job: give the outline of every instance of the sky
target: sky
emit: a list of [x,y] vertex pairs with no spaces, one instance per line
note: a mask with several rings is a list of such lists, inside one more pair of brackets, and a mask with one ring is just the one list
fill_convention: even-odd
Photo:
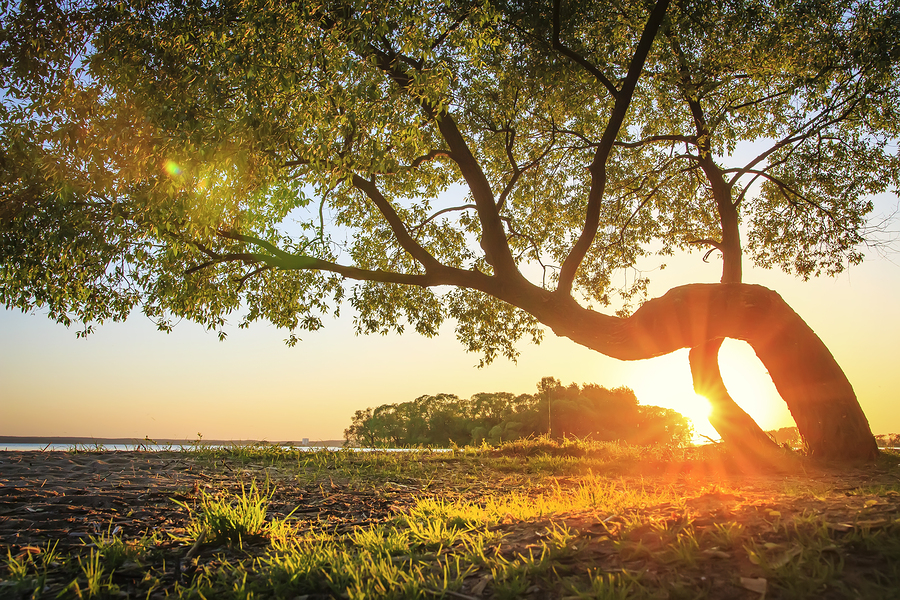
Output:
[[[153,323],[138,313],[123,323],[104,324],[84,340],[39,312],[28,314],[0,309],[0,435],[157,438],[292,441],[341,439],[355,411],[382,404],[408,401],[425,394],[452,393],[464,398],[481,391],[536,392],[536,383],[546,375],[562,381],[632,387],[641,403],[674,408],[694,419],[698,433],[716,436],[703,417],[705,402],[693,394],[686,350],[651,360],[623,362],[605,357],[548,331],[541,346],[522,343],[518,364],[502,359],[483,369],[477,368],[478,357],[465,352],[447,323],[437,338],[428,339],[415,334],[355,337],[349,316],[326,322],[324,329],[302,335],[303,341],[291,349],[283,343],[286,333],[259,323],[244,331],[232,326],[224,343],[195,323],[181,322],[170,335],[157,331]],[[762,284],[778,291],[820,336],[847,373],[875,434],[900,432],[898,349],[900,345],[900,256],[871,253],[866,262],[835,278],[823,278],[804,283],[783,273],[745,269],[745,282]],[[742,342],[727,340],[720,359],[724,379],[735,399],[767,430],[794,424],[752,349]],[[705,265],[698,253],[665,260],[669,268],[650,274],[652,297],[684,282],[716,282],[722,266],[714,259]]]

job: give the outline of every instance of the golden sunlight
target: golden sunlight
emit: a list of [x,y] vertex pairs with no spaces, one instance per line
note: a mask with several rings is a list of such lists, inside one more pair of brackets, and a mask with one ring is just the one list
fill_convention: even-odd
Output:
[[767,371],[748,344],[739,340],[726,339],[720,351],[719,360],[721,374],[726,387],[734,400],[765,430],[769,430],[796,425],[786,405],[778,393]]
[[[641,404],[661,406],[678,411],[693,422],[697,441],[703,441],[702,435],[716,440],[720,437],[707,420],[712,407],[705,398],[694,393],[690,371],[687,348],[671,354],[652,359],[630,363],[630,375],[627,385],[632,388]],[[734,400],[766,431],[795,425],[790,413],[774,386],[766,370],[747,343],[726,338],[719,355],[720,370],[726,387]]]
[[662,357],[631,363],[632,372],[628,386],[632,388],[641,404],[659,406],[675,410],[691,420],[694,426],[696,441],[704,441],[704,436],[714,439],[719,439],[719,435],[709,423],[708,418],[711,408],[709,403],[705,398],[694,393],[688,358],[688,350],[685,349]]

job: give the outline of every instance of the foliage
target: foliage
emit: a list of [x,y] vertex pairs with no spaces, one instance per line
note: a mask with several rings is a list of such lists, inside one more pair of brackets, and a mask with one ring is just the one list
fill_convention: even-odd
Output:
[[487,442],[493,444],[546,434],[552,422],[552,434],[558,438],[572,437],[640,444],[685,444],[690,442],[692,428],[689,421],[671,409],[639,405],[633,391],[624,387],[609,389],[593,384],[562,386],[555,378],[544,377],[538,385],[539,393],[516,395],[506,392],[476,394],[469,399],[461,399],[454,395],[422,396],[410,402],[391,404],[356,411],[351,424],[344,434],[347,441],[366,447],[462,446]]
[[[551,320],[544,289],[625,315],[646,294],[646,278],[621,276],[645,255],[701,246],[740,258],[737,223],[744,223],[749,254],[758,265],[780,267],[804,277],[839,271],[863,258],[858,246],[869,237],[872,193],[896,189],[900,170],[890,143],[897,135],[898,6],[892,1],[783,3],[768,0],[635,3],[415,0],[285,3],[268,0],[221,0],[213,2],[26,0],[3,4],[0,37],[0,302],[24,310],[43,306],[61,323],[91,324],[125,317],[138,306],[167,331],[178,318],[192,319],[220,332],[235,311],[241,326],[263,319],[294,332],[315,329],[346,300],[354,307],[358,332],[415,331],[434,336],[444,319],[454,318],[460,342],[489,361],[498,355],[516,356],[515,342],[524,336],[538,340]],[[728,164],[743,146],[763,149],[737,168]]]

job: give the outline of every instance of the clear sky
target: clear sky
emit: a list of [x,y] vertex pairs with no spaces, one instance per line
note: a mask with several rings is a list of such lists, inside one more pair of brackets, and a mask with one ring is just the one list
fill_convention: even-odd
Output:
[[[704,406],[692,393],[686,350],[658,359],[628,363],[613,360],[548,333],[541,346],[524,345],[517,365],[500,358],[488,368],[476,369],[477,357],[465,353],[448,325],[437,339],[426,339],[416,334],[355,337],[349,318],[328,322],[323,330],[306,334],[294,349],[282,344],[286,333],[258,323],[247,331],[231,327],[225,343],[193,323],[182,322],[171,335],[158,332],[150,321],[138,314],[123,324],[105,324],[85,339],[41,315],[0,310],[0,435],[21,435],[165,438],[248,439],[287,440],[340,439],[355,410],[447,391],[463,397],[482,391],[532,392],[542,376],[555,376],[565,384],[572,382],[632,387],[642,403],[666,406],[696,417]],[[900,351],[900,269],[896,256],[874,256],[835,279],[825,278],[804,283],[778,272],[747,270],[744,280],[776,289],[825,341],[850,378],[875,433],[900,432]],[[749,345],[728,341],[722,351],[722,372],[735,398],[767,429],[794,424]],[[652,295],[660,295],[677,283],[718,280],[720,265],[713,259],[707,266],[697,254],[668,261],[668,269],[650,274]],[[712,435],[708,423],[700,422],[697,430]]]

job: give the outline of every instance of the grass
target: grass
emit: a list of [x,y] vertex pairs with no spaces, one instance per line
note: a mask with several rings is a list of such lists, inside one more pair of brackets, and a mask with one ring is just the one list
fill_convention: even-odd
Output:
[[184,502],[172,500],[191,513],[191,522],[186,532],[189,539],[218,543],[242,545],[243,541],[252,541],[256,538],[265,537],[272,525],[266,521],[267,507],[272,494],[267,481],[265,493],[260,493],[256,481],[252,481],[248,492],[245,484],[241,483],[241,494],[233,496],[219,494],[211,495],[204,492],[200,499],[199,508],[195,509]]
[[638,449],[610,444],[529,440],[494,448],[465,448],[446,453],[415,451],[409,453],[293,450],[268,446],[215,449],[199,445],[184,451],[205,473],[220,474],[214,487],[172,498],[180,519],[169,530],[126,536],[110,523],[107,531],[61,553],[49,540],[44,548],[13,552],[11,544],[0,568],[0,598],[388,598],[597,598],[602,599],[759,597],[741,587],[764,579],[766,598],[892,598],[900,587],[900,503],[895,483],[900,472],[896,455],[884,456],[873,475],[865,469],[834,475],[827,486],[818,466],[802,461],[800,471],[740,474],[733,459],[721,449]]

